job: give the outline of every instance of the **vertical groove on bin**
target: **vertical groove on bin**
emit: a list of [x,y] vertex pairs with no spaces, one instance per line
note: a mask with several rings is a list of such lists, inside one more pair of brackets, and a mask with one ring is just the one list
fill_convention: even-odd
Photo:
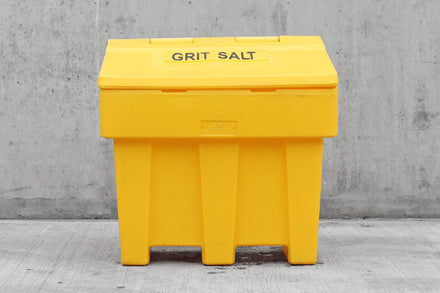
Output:
[[150,246],[180,246],[182,245],[200,246],[202,241],[202,226],[200,188],[200,177],[198,143],[194,140],[174,140],[167,139],[163,140],[153,140],[152,161],[150,212],[151,221],[150,228]]
[[238,155],[239,145],[237,141],[210,140],[200,142],[199,147],[200,181],[201,187],[203,243],[202,244],[202,257],[203,263],[208,265],[227,264],[232,264],[235,260],[235,248],[236,202],[238,170]]
[[234,212],[234,224],[232,234],[233,232],[233,240],[234,238],[233,245],[233,263],[235,263],[235,252],[237,245],[237,212],[239,191],[239,187],[240,181],[239,182],[240,162],[240,156],[241,146],[240,141],[237,141],[237,149],[236,160],[237,158],[236,167],[236,182],[235,191]]
[[316,263],[319,217],[319,211],[321,180],[323,138],[309,138],[307,139],[296,139],[286,141],[286,177],[287,181],[288,213],[288,242],[287,246],[283,246],[283,251],[288,260],[291,264],[312,264]]
[[287,235],[288,227],[286,186],[285,144],[283,140],[266,139],[262,140],[241,140],[239,150],[238,183],[236,214],[236,246],[269,245],[279,246],[287,243]]

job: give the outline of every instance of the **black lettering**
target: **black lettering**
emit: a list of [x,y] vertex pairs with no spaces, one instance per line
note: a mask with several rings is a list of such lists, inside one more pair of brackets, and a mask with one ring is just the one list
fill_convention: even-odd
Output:
[[229,59],[233,59],[234,58],[238,60],[240,60],[240,59],[236,53],[234,52],[232,52],[229,58]]
[[244,60],[249,60],[252,58],[245,58],[244,53],[245,52],[241,52],[241,59]]
[[193,53],[185,53],[185,59],[186,61],[190,59],[194,61],[196,60],[194,58],[195,54]]
[[183,60],[183,54],[181,53],[175,53],[172,55],[172,59],[176,61],[180,61]]
[[253,54],[257,53],[254,51],[250,52],[246,52],[249,54],[250,54],[250,59],[253,60]]
[[207,58],[207,54],[208,56],[209,52],[202,52],[200,53],[204,56],[204,60],[208,59]]
[[221,59],[227,59],[227,53],[225,52],[219,52],[218,54],[218,58]]

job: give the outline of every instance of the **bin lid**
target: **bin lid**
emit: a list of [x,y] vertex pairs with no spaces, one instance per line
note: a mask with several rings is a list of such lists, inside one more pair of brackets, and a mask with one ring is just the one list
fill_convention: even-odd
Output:
[[232,37],[210,38],[115,39],[109,40],[104,60],[99,77],[99,88],[104,89],[224,89],[283,88],[327,88],[336,87],[338,82],[337,73],[325,49],[322,39],[318,36],[282,36],[278,37]]

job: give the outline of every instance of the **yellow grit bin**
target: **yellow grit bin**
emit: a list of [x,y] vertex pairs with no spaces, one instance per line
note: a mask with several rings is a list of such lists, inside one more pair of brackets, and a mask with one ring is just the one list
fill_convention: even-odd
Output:
[[338,127],[338,77],[320,37],[281,36],[277,37],[241,37],[109,40],[102,68],[99,76],[101,136],[114,139],[116,178],[122,265],[145,265],[149,263],[149,251],[151,246],[199,246],[202,250],[202,262],[207,265],[229,265],[235,262],[235,247],[260,245],[281,246],[290,264],[312,264],[316,263],[320,198],[323,138],[336,136]]

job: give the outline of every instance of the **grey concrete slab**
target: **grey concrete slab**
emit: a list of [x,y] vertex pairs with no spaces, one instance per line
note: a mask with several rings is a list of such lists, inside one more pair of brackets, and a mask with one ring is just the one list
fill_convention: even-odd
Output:
[[237,262],[231,266],[204,266],[201,262],[200,248],[182,247],[152,247],[150,265],[142,267],[127,267],[121,265],[117,221],[0,221],[0,292],[111,292],[115,291],[160,292],[438,292],[440,287],[440,220],[324,220],[320,223],[318,261],[315,266],[292,266],[287,263],[279,247],[238,247],[236,253]]
[[122,38],[236,36],[281,35],[321,35],[340,76],[340,129],[338,138],[326,140],[324,151],[322,191],[322,217],[440,217],[440,158],[438,151],[440,144],[440,37],[440,0],[383,1],[373,0],[312,0],[308,1],[290,0],[205,0],[59,1],[26,1],[2,0],[0,12],[0,181],[0,218],[117,218],[112,143],[99,137],[99,118],[97,77],[108,38]]

